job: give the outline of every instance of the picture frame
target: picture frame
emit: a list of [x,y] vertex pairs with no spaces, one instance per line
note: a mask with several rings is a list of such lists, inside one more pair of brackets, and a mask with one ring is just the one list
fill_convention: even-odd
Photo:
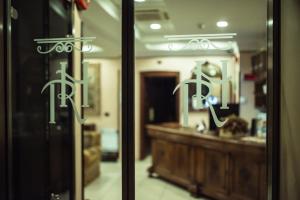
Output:
[[100,77],[101,71],[101,67],[100,63],[89,63],[88,72],[89,81],[88,88],[88,101],[89,107],[85,109],[85,114],[88,116],[96,116],[100,115],[100,111],[101,111],[100,107],[101,103],[101,97],[100,90],[101,84]]

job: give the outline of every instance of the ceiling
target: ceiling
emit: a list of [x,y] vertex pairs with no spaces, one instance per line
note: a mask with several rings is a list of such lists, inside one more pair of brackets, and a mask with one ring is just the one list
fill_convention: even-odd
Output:
[[[187,55],[212,54],[216,52],[210,51],[195,51],[189,50],[181,51],[151,50],[145,47],[156,45],[168,43],[165,37],[167,35],[213,34],[222,33],[236,33],[235,41],[240,51],[256,51],[266,46],[266,34],[267,4],[267,0],[146,0],[145,2],[135,3],[135,13],[136,17],[135,26],[136,37],[135,46],[137,57],[152,56]],[[100,52],[85,54],[91,57],[119,57],[121,54],[121,18],[120,13],[121,9],[120,0],[92,0],[88,10],[81,12],[83,23],[84,36],[96,36],[97,38],[93,43],[104,50]],[[226,20],[230,24],[225,28],[220,28],[216,26],[216,22],[220,20]],[[152,30],[149,25],[153,23],[159,23],[163,27],[159,30]]]

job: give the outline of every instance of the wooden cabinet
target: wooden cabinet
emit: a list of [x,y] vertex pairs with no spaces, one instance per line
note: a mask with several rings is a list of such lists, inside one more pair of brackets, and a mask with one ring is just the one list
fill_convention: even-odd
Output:
[[175,144],[174,149],[175,147],[174,157],[172,156],[170,157],[174,159],[174,174],[179,177],[180,177],[184,180],[189,179],[189,170],[186,169],[189,169],[190,163],[189,163],[191,158],[190,157],[190,151],[188,146],[186,145],[179,144]]
[[169,156],[173,154],[171,143],[166,141],[161,140],[157,140],[159,141],[153,142],[152,147],[153,151],[152,156],[153,154],[153,165],[156,166],[156,170],[158,173],[167,174],[172,174],[172,157]]
[[260,170],[261,164],[257,162],[255,157],[249,158],[251,157],[246,157],[243,155],[233,155],[231,161],[231,192],[230,196],[234,199],[260,199],[259,192],[260,194]]
[[213,150],[207,150],[206,148],[205,154],[205,158],[204,162],[205,164],[203,169],[199,168],[197,169],[202,170],[204,170],[205,177],[203,186],[202,190],[204,194],[211,194],[212,197],[217,198],[223,199],[224,198],[229,194],[227,193],[229,184],[228,183],[228,155],[222,152]]
[[163,128],[153,125],[147,127],[148,132],[152,140],[152,152],[153,164],[149,171],[151,176],[154,172],[163,178],[185,187],[193,194],[197,196],[203,194],[215,199],[234,200],[261,200],[266,199],[266,179],[265,144],[247,143],[235,140],[226,140],[213,136],[209,137],[191,133],[182,129],[178,133],[173,129]]
[[196,181],[199,185],[203,185],[205,176],[204,174],[205,174],[204,170],[201,170],[205,168],[205,153],[203,148],[198,147],[197,149],[196,147],[194,153],[195,151],[194,158],[195,162],[193,163],[194,167],[193,165],[192,169],[194,173],[195,183]]
[[152,148],[153,166],[149,169],[150,175],[155,172],[165,178],[169,180],[173,181],[190,189],[191,185],[190,178],[190,170],[189,170],[191,158],[190,149],[187,145],[176,143],[175,144],[166,140],[152,140]]

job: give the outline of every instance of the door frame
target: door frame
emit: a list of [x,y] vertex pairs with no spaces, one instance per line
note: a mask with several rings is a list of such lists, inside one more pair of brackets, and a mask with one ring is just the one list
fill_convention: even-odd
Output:
[[10,84],[8,84],[10,80],[11,70],[11,51],[8,50],[11,46],[11,15],[10,11],[11,7],[11,0],[0,0],[0,7],[1,11],[0,16],[0,26],[3,26],[0,29],[0,48],[3,50],[0,50],[0,114],[0,149],[1,153],[0,158],[0,174],[1,198],[8,199],[13,198],[11,197],[12,191],[12,183],[13,179],[12,172],[12,158],[11,160],[12,152],[12,128],[11,101],[12,97]]
[[[12,79],[12,43],[12,36],[11,38],[12,33],[11,29],[12,19],[12,0],[0,0],[0,49],[0,117],[0,184],[1,187],[0,192],[0,199],[9,200],[13,199],[14,195],[12,191],[14,179],[12,166],[13,147],[13,140],[12,136],[13,132],[12,121],[13,123],[12,114],[12,105],[11,103],[13,98],[12,93],[12,85],[11,87]],[[73,166],[70,170],[72,174],[70,182],[70,198],[74,198],[75,192],[75,170]],[[72,31],[72,24],[70,19],[68,26],[68,32]],[[74,145],[73,138],[70,138],[71,142],[69,147],[73,150]],[[70,157],[70,161],[72,164],[75,157],[72,151]],[[69,55],[67,59],[68,59],[71,66],[72,64],[71,55]],[[68,108],[68,112],[73,112],[72,108]],[[70,124],[71,133],[73,127]],[[45,20],[49,20],[48,16]],[[46,27],[47,23],[44,24]]]
[[[146,72],[140,72],[140,120],[139,122],[140,126],[139,131],[140,129],[139,149],[140,150],[139,154],[139,158],[140,160],[144,159],[146,155],[145,145],[145,133],[144,135],[145,127],[145,107],[144,103],[145,95],[145,79],[148,78],[176,78],[176,85],[179,84],[180,80],[180,73],[176,71],[148,71]],[[179,122],[179,118],[180,116],[179,112],[180,108],[179,93],[175,93],[176,99],[176,122]]]
[[[0,163],[4,163],[5,164],[0,164],[0,186],[1,190],[0,195],[0,199],[6,199],[7,197],[7,174],[6,157],[7,153],[6,144],[7,139],[6,136],[6,117],[5,113],[6,113],[5,85],[5,78],[4,74],[6,73],[5,70],[6,63],[5,62],[5,32],[3,28],[0,28],[0,114],[1,112],[0,119]],[[4,27],[5,25],[5,10],[4,0],[0,0],[0,27]]]
[[135,119],[134,115],[135,111],[135,103],[134,99],[135,95],[134,89],[135,71],[135,59],[134,42],[135,38],[134,33],[134,0],[122,0],[122,51],[121,49],[122,56],[121,66],[122,90],[121,92],[122,96],[122,118],[121,120],[122,124],[121,128],[122,132],[122,200],[135,200],[135,135]]
[[[135,122],[134,115],[134,76],[135,72],[134,65],[134,10],[134,0],[123,0],[122,5],[122,88],[126,89],[122,91],[122,175],[122,200],[135,200],[135,179],[134,154],[135,150],[134,145],[134,126]],[[272,43],[272,46],[268,48],[268,57],[270,62],[268,62],[268,104],[267,108],[268,124],[268,142],[267,146],[268,152],[268,199],[279,199],[279,178],[280,164],[279,166],[280,143],[279,139],[280,133],[280,45],[280,0],[268,0],[269,8],[268,19],[273,21],[273,25],[268,28],[269,35],[268,40],[269,44]],[[8,50],[10,41],[10,14],[6,11],[10,9],[9,1],[0,0],[0,9],[5,12],[0,12],[0,25],[4,25],[0,30],[0,48],[5,51],[0,51],[0,87],[0,109],[1,113],[0,122],[0,182],[1,190],[5,191],[0,195],[5,195],[3,199],[7,199],[6,195],[9,190],[9,169],[8,171],[9,161],[8,157],[11,139],[9,136],[11,133],[9,122],[10,111],[9,102],[10,99],[6,84],[7,77],[1,78],[9,73],[10,65],[10,54]]]
[[267,195],[269,200],[276,200],[280,199],[280,131],[280,119],[281,113],[280,109],[281,101],[281,89],[280,91],[281,80],[280,76],[281,72],[281,16],[281,0],[268,0],[268,7],[267,18],[268,22],[267,31],[267,95],[267,160],[267,179],[268,193]]

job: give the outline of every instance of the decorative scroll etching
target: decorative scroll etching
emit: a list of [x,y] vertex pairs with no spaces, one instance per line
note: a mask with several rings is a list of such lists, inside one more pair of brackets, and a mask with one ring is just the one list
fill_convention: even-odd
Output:
[[[233,49],[233,44],[235,43],[231,41],[236,35],[236,33],[226,33],[224,34],[209,34],[189,35],[183,35],[165,36],[165,38],[169,41],[170,41],[169,45],[169,49],[172,51],[177,50],[175,51],[188,49],[189,50],[208,50],[210,49],[225,50],[223,51]],[[179,41],[184,41],[186,42],[184,46],[179,48],[178,49],[178,45],[176,49],[176,42],[181,42]],[[215,40],[220,40],[224,45],[220,46]]]
[[[38,44],[40,44],[37,47],[37,52],[41,54],[47,54],[52,52],[55,51],[58,53],[68,52],[67,53],[74,51],[72,50],[77,50],[83,52],[88,52],[92,50],[92,45],[89,43],[91,42],[96,38],[94,37],[83,37],[79,38],[71,37],[67,37],[65,38],[54,38],[38,39],[34,39],[34,41]],[[43,50],[43,45],[51,45],[48,50]],[[78,42],[82,43],[81,48],[76,47],[76,45],[74,45]],[[84,45],[87,46],[87,50],[83,51],[82,48]]]
[[[49,88],[50,94],[49,99],[50,105],[50,119],[49,124],[56,124],[55,117],[56,105],[55,100],[57,96],[60,102],[60,108],[68,107],[68,104],[71,105],[74,111],[75,117],[79,123],[83,124],[87,119],[81,118],[80,114],[77,109],[74,100],[74,96],[77,90],[76,85],[80,85],[82,90],[83,96],[83,103],[81,106],[83,109],[89,107],[88,102],[88,84],[89,80],[88,73],[88,62],[83,62],[83,80],[77,80],[75,79],[67,73],[67,62],[60,62],[60,69],[56,71],[56,74],[60,75],[60,78],[54,80],[50,80],[42,89],[41,93],[42,93]],[[33,40],[39,44],[37,48],[37,52],[41,54],[47,54],[52,52],[61,53],[65,52],[67,53],[77,50],[82,52],[86,52],[79,48],[74,45],[78,42],[82,43],[81,47],[82,45],[89,45],[88,51],[92,51],[92,46],[88,43],[95,39],[95,37],[83,37],[81,38],[67,37],[65,38],[39,39],[35,39]],[[42,50],[42,45],[47,44],[53,45],[47,50],[45,51]],[[60,87],[58,91],[56,85],[59,85]]]

